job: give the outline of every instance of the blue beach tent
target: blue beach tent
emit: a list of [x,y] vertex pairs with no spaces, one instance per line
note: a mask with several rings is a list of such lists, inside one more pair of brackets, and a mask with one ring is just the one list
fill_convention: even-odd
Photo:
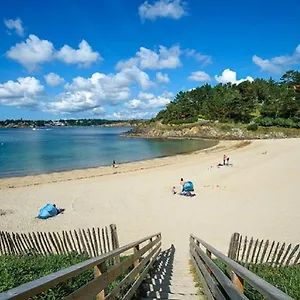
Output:
[[185,191],[190,192],[194,191],[194,187],[192,182],[190,181],[188,181],[184,183],[182,191]]
[[39,213],[38,218],[43,219],[45,219],[56,216],[57,215],[57,211],[56,207],[55,207],[51,204],[47,204],[47,205],[40,209]]

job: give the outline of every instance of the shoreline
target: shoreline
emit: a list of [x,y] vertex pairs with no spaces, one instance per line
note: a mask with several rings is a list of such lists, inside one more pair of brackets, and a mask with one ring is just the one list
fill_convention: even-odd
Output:
[[0,178],[0,189],[10,189],[14,188],[39,185],[43,184],[61,182],[75,180],[85,179],[130,172],[161,167],[173,164],[174,161],[179,162],[184,162],[186,157],[201,154],[206,154],[215,153],[223,150],[228,151],[248,146],[252,142],[238,140],[240,141],[220,141],[214,146],[199,150],[168,156],[144,160],[122,163],[116,168],[112,168],[112,166],[105,166],[57,172],[15,177]]

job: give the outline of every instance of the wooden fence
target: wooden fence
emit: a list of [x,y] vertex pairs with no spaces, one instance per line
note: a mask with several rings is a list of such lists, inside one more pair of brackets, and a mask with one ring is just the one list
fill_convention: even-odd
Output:
[[109,227],[101,228],[82,229],[58,232],[46,232],[16,233],[0,231],[0,255],[12,254],[19,255],[31,253],[32,254],[46,255],[51,254],[66,254],[74,252],[79,253],[86,253],[91,257],[95,257],[115,249],[119,247],[117,229],[115,224],[111,224]]
[[299,243],[295,247],[290,244],[282,243],[274,241],[254,239],[253,237],[249,238],[247,236],[243,236],[238,233],[234,233],[231,238],[228,253],[228,257],[244,265],[261,264],[268,264],[275,267],[292,265],[300,263],[300,256]]
[[[161,250],[161,234],[157,233],[127,245],[101,255],[97,257],[91,258],[83,262],[33,281],[20,286],[0,294],[0,300],[15,299],[27,299],[41,293],[46,291],[51,288],[90,269],[94,269],[95,278],[63,299],[69,300],[74,299],[93,299],[94,296],[99,300],[108,300],[117,299],[130,300],[133,296],[142,282],[144,278],[155,261]],[[115,284],[112,290],[106,294],[105,290],[113,281]],[[121,261],[117,258],[122,256],[126,253],[126,257]],[[114,281],[121,275],[124,277],[118,282]],[[114,261],[114,265],[109,264],[110,261]]]
[[[294,299],[264,280],[211,246],[204,241],[192,235],[190,237],[190,254],[192,263],[202,283],[206,296],[211,300],[224,300],[228,299],[243,300],[249,299],[244,294],[244,282],[246,282],[266,299],[279,300],[292,300]],[[214,257],[218,259],[223,264],[226,266],[226,272],[230,274],[230,278],[215,264]]]

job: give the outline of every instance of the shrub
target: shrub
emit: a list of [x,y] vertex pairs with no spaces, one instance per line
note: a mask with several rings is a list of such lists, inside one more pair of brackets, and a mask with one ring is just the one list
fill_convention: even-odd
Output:
[[189,117],[191,118],[181,119],[176,120],[172,120],[168,123],[172,124],[176,124],[177,125],[181,124],[194,123],[198,121],[198,117]]
[[[70,254],[68,255],[53,255],[55,254],[47,256],[36,256],[28,255],[18,256],[10,255],[0,256],[0,293],[26,283],[30,281],[35,280],[49,274],[60,270],[88,259],[87,255]],[[60,299],[65,297],[93,279],[93,271],[89,270],[54,287],[30,299]]]
[[247,130],[252,131],[256,131],[258,129],[258,125],[255,123],[251,123],[253,124],[249,124],[247,127]]

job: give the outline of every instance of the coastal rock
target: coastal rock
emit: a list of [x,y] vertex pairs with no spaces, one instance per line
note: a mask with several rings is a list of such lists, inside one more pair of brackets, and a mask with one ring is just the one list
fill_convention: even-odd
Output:
[[159,138],[194,138],[207,139],[230,140],[259,139],[280,139],[292,137],[300,137],[300,130],[294,130],[283,128],[282,129],[276,128],[273,131],[269,128],[263,128],[257,131],[250,131],[245,128],[241,127],[224,124],[209,124],[205,123],[183,124],[179,125],[171,124],[163,124],[159,122],[154,123],[142,124],[137,126],[125,134],[125,136],[132,137]]

